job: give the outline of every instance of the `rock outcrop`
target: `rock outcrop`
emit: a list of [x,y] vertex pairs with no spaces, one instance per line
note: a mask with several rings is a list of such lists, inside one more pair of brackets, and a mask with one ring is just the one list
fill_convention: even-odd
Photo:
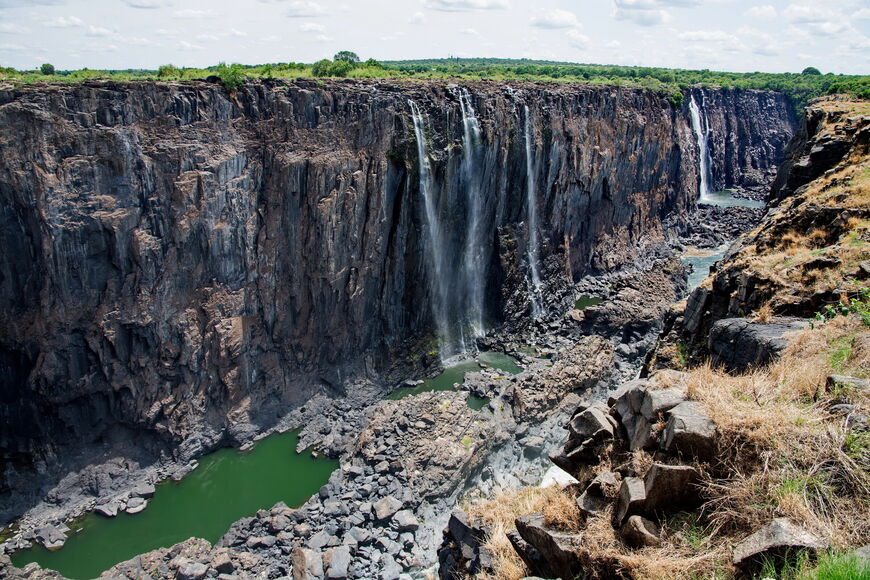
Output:
[[[6,250],[0,258],[0,450],[5,459],[0,490],[0,520],[23,508],[9,499],[13,489],[26,504],[34,468],[46,478],[59,477],[67,443],[110,446],[135,438],[145,462],[166,451],[184,460],[227,440],[240,440],[274,421],[278,413],[319,393],[341,395],[352,377],[374,376],[422,347],[433,332],[425,254],[422,202],[416,178],[418,161],[408,99],[415,99],[425,115],[438,204],[457,215],[466,210],[456,188],[462,169],[460,116],[457,92],[438,83],[315,82],[249,84],[230,94],[211,83],[91,83],[0,90],[0,243]],[[472,83],[468,90],[481,124],[483,150],[481,162],[482,236],[491,257],[485,265],[487,318],[495,322],[520,313],[510,305],[528,306],[524,277],[526,169],[521,105],[529,106],[545,278],[569,282],[592,270],[605,270],[634,259],[644,247],[660,238],[663,217],[691,210],[697,189],[697,152],[686,113],[653,92],[607,87],[517,83],[513,90],[491,83]],[[726,184],[749,182],[776,164],[780,141],[793,123],[786,101],[770,92],[704,90],[714,135],[713,157]],[[452,244],[461,244],[465,235],[448,224]]]

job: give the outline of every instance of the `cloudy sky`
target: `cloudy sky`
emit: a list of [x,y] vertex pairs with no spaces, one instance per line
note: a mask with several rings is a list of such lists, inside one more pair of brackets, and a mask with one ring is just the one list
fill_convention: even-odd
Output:
[[93,68],[155,68],[162,64],[205,66],[221,61],[253,64],[286,61],[312,62],[341,50],[354,50],[363,58],[387,60],[457,56],[520,57],[591,63],[660,66],[740,71],[798,72],[810,64],[825,72],[870,74],[870,2],[864,0],[356,0],[0,0],[0,65],[26,69],[49,61],[60,69]]

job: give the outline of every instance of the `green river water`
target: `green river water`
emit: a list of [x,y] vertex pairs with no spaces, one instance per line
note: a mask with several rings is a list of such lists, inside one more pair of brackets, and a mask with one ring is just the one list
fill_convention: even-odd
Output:
[[[478,354],[476,358],[462,361],[446,368],[437,376],[426,380],[420,385],[413,387],[400,387],[388,395],[387,399],[394,400],[426,392],[453,390],[455,384],[461,384],[466,373],[480,370],[479,362],[508,374],[515,375],[523,370],[512,357],[502,353],[486,351]],[[469,395],[467,403],[470,408],[478,410],[488,404],[488,399]]]
[[12,557],[13,563],[20,568],[33,561],[75,580],[87,580],[95,577],[115,564],[156,548],[169,546],[194,536],[213,542],[220,538],[233,522],[282,501],[292,507],[301,505],[325,483],[334,469],[338,468],[338,461],[322,458],[314,458],[308,453],[297,454],[298,431],[264,437],[250,452],[243,453],[234,448],[222,449],[201,458],[197,469],[178,482],[167,481],[158,485],[155,495],[142,513],[131,515],[121,512],[116,518],[107,518],[91,513],[70,527],[81,532],[71,534],[64,547],[56,551],[49,551],[40,546],[15,553]]
[[[265,437],[246,453],[234,448],[222,449],[200,458],[198,468],[179,482],[165,481],[158,485],[155,495],[142,513],[131,515],[121,512],[116,518],[105,518],[92,512],[70,526],[73,530],[63,548],[51,552],[38,545],[15,553],[12,562],[20,568],[34,561],[46,568],[55,570],[73,580],[87,580],[96,577],[111,566],[153,549],[170,546],[194,536],[214,542],[222,536],[233,522],[282,501],[292,507],[301,505],[324,484],[338,465],[338,461],[313,457],[308,453],[297,454],[298,431]],[[517,374],[522,370],[513,358],[497,352],[481,352],[477,358],[460,362],[417,387],[396,389],[388,398],[397,399],[422,392],[453,389],[453,383],[462,383],[465,373],[480,369],[480,362],[509,374]],[[487,404],[488,399],[469,396],[468,406],[478,410]]]

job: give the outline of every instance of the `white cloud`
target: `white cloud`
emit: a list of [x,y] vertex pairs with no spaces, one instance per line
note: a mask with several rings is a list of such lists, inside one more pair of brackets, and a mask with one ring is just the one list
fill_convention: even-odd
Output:
[[44,25],[54,28],[61,28],[78,27],[84,24],[82,20],[74,16],[70,16],[66,17],[60,16],[62,17],[57,17],[51,20]]
[[576,48],[584,49],[588,47],[590,41],[589,37],[581,33],[577,29],[567,31],[567,35],[570,40],[571,44]]
[[853,19],[864,20],[870,20],[870,8],[864,8],[855,12],[852,16]]
[[670,14],[659,7],[663,4],[658,0],[614,0],[614,9],[613,16],[618,20],[628,20],[642,26],[655,26],[667,23],[671,20]]
[[571,12],[559,9],[554,9],[540,16],[532,17],[531,22],[532,26],[549,29],[572,28],[580,26],[580,23],[575,14]]
[[324,32],[325,28],[323,25],[315,23],[308,22],[300,24],[298,28],[300,32]]
[[26,50],[26,47],[20,44],[12,43],[0,43],[0,51],[5,51],[18,52]]
[[295,0],[289,4],[289,5],[286,15],[291,18],[316,17],[325,15],[327,12],[325,8],[319,4],[315,2],[307,0]]
[[459,12],[500,9],[506,9],[510,8],[510,4],[508,0],[423,0],[424,7],[435,10],[453,12]]
[[203,50],[202,46],[194,44],[184,40],[181,40],[177,45],[178,50],[185,51],[194,51]]
[[750,18],[761,20],[770,20],[777,17],[777,12],[774,6],[770,5],[761,5],[759,6],[754,6],[745,11],[744,15]]
[[466,35],[477,36],[479,35],[479,33],[476,29],[472,28],[466,28],[462,30],[461,29],[461,33]]
[[155,30],[155,34],[162,36],[166,36],[170,37],[179,35],[179,31],[175,29],[169,29],[159,28]]
[[229,33],[230,36],[242,38],[240,37],[247,37],[247,33],[243,31],[241,31],[235,28],[230,28]]
[[123,0],[125,4],[132,8],[145,9],[157,9],[162,7],[167,4],[162,0]]
[[220,39],[216,35],[203,33],[196,35],[195,40],[202,42],[209,41],[217,41]]
[[424,13],[420,12],[416,12],[408,19],[409,23],[414,24],[424,24],[426,19]]
[[30,33],[30,29],[21,26],[13,23],[4,22],[0,24],[0,33],[5,34],[26,34]]
[[315,37],[316,42],[326,43],[331,42],[335,39],[325,34],[320,34]]
[[160,43],[156,42],[150,38],[140,37],[125,37],[124,36],[117,38],[126,44],[134,46],[160,46]]
[[93,26],[95,25],[89,25],[85,36],[92,37],[107,37],[112,35],[112,31],[103,27]]
[[217,15],[211,10],[184,9],[173,12],[173,16],[176,18],[189,19],[197,19],[212,18]]

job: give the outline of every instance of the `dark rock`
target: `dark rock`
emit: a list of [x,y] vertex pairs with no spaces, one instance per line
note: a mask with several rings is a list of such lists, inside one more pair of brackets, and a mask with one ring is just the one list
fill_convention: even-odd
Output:
[[[564,578],[573,578],[582,570],[580,559],[576,552],[579,545],[579,535],[545,528],[543,514],[537,513],[519,517],[515,521],[517,531],[522,538],[538,551],[552,575]],[[532,569],[533,573],[546,576],[547,572]]]
[[708,347],[712,355],[713,365],[723,365],[730,371],[741,371],[762,366],[777,358],[787,344],[786,333],[804,329],[807,325],[807,321],[800,319],[775,319],[770,323],[756,323],[744,318],[728,318],[714,322],[710,330]]
[[639,515],[634,515],[629,517],[625,524],[620,528],[620,534],[627,545],[634,548],[657,546],[661,544],[660,531],[657,525],[653,522]]
[[646,389],[641,406],[640,410],[643,417],[650,421],[657,421],[660,414],[665,412],[685,401],[686,397],[686,388],[671,387],[662,389]]
[[843,392],[847,394],[851,393],[866,392],[870,391],[870,380],[841,375],[829,375],[826,380],[826,390],[830,393]]
[[653,464],[644,478],[645,502],[643,509],[645,513],[651,514],[661,511],[677,511],[683,508],[692,508],[702,504],[702,499],[698,485],[701,481],[701,474],[696,468],[684,465],[668,465],[657,462]]
[[218,551],[211,560],[211,567],[215,569],[218,573],[225,574],[229,574],[234,573],[235,567],[227,551]]
[[[553,578],[555,574],[550,567],[549,564],[535,547],[521,537],[518,531],[512,530],[506,534],[510,543],[516,552],[527,567],[535,573],[540,574],[546,578]],[[442,577],[442,580],[454,580],[455,577]]]
[[611,472],[608,472],[597,475],[580,496],[576,500],[579,510],[588,516],[601,514],[611,502],[605,488],[610,487],[615,491],[619,484],[616,474]]
[[698,402],[685,401],[670,410],[669,417],[664,433],[661,446],[663,450],[674,453],[706,460],[710,459],[715,452],[715,442],[716,428],[715,424]]
[[628,516],[632,514],[644,511],[646,503],[646,489],[644,484],[644,480],[634,477],[627,477],[622,481],[614,510],[614,523],[615,527],[620,527]]
[[793,558],[801,551],[806,551],[813,555],[818,551],[828,547],[828,542],[807,531],[787,518],[781,517],[766,525],[735,546],[733,556],[733,564],[744,571],[751,572],[757,570],[766,559],[780,562],[787,558]]

